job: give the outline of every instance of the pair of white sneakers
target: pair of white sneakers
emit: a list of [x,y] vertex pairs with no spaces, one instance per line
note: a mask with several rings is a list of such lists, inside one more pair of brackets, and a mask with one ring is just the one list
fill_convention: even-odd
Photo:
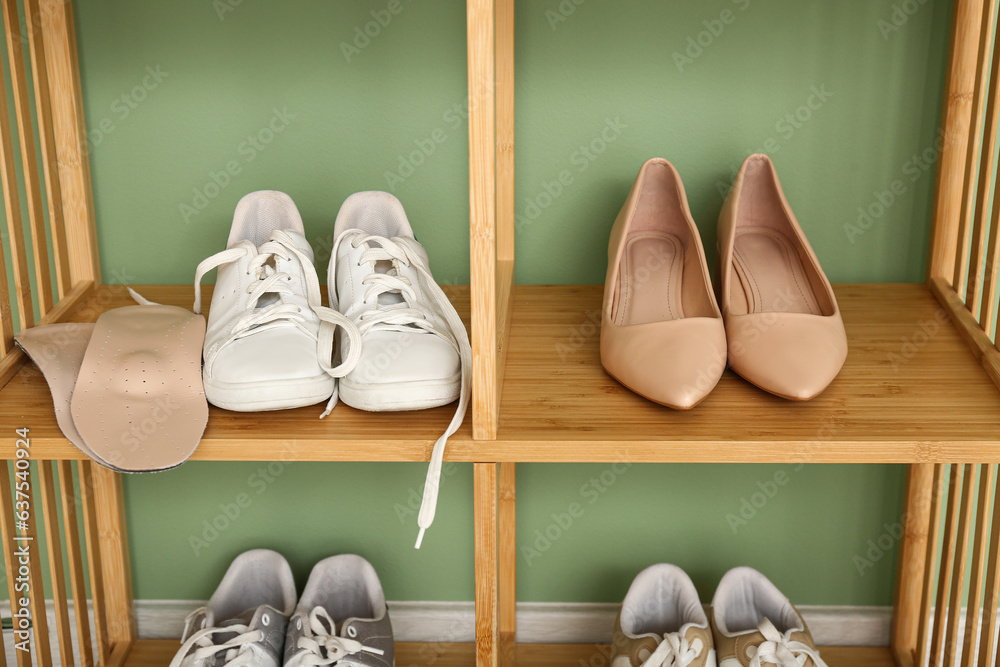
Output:
[[737,567],[727,572],[718,585],[710,608],[707,614],[690,577],[679,567],[669,564],[656,564],[637,574],[625,598],[614,628],[611,667],[827,667],[802,616],[783,593],[761,573],[749,567]]
[[328,400],[324,418],[340,400],[355,408],[370,411],[399,411],[437,407],[459,400],[455,415],[434,447],[418,521],[420,528],[417,546],[433,521],[445,445],[464,420],[471,388],[471,347],[463,322],[431,274],[427,253],[417,241],[399,199],[386,192],[360,192],[346,199],[337,217],[328,274],[328,303],[323,305],[313,254],[298,210],[289,195],[274,190],[248,193],[237,205],[226,250],[205,259],[196,270],[194,312],[201,313],[200,283],[207,272],[218,268],[205,337],[203,377],[206,397],[215,406],[236,411],[253,412],[301,407]]

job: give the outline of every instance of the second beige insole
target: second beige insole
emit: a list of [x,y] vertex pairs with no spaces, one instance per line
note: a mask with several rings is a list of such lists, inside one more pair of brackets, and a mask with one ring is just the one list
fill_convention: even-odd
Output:
[[681,293],[684,259],[682,241],[675,235],[662,232],[644,232],[631,235],[626,243],[625,254],[620,266],[620,302],[616,320],[619,325],[634,325],[679,319],[684,318]]
[[734,281],[731,290],[741,290],[748,305],[748,313],[774,312],[793,312],[820,315],[820,309],[800,257],[789,239],[775,230],[765,227],[749,227],[738,232],[735,240],[734,255],[739,284]]

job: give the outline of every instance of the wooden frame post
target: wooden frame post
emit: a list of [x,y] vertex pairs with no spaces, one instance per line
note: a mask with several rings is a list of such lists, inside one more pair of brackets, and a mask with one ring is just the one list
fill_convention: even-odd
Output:
[[940,493],[940,488],[935,489],[935,466],[931,464],[908,465],[903,515],[901,521],[903,532],[899,558],[890,645],[898,667],[908,667],[916,663],[919,629],[922,609],[924,577],[925,569],[931,566],[927,559],[928,547],[928,537],[931,531],[931,502],[935,492]]
[[71,285],[90,280],[99,285],[101,276],[98,252],[86,130],[83,109],[72,2],[68,0],[41,0],[39,19],[47,70],[54,136],[66,239]]
[[500,400],[511,310],[512,287],[514,274],[514,0],[467,0],[470,161],[470,236],[473,372],[473,432],[476,439],[496,439]]
[[121,475],[102,466],[91,465],[92,492],[96,509],[97,537],[99,544],[103,577],[107,635],[109,644],[112,649],[121,644],[130,645],[137,637],[124,505]]
[[499,663],[498,628],[499,621],[498,602],[499,593],[498,586],[498,476],[496,463],[475,463],[474,468],[475,575],[476,667],[497,667]]

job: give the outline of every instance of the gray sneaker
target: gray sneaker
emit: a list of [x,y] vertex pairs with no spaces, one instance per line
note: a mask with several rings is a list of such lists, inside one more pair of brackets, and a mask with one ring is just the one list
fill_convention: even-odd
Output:
[[316,665],[337,665],[341,667],[391,667],[394,663],[394,643],[392,629],[381,585],[373,566],[365,559],[356,555],[339,555],[324,560],[315,565],[294,613],[289,621],[285,647],[285,667],[302,667]]
[[207,605],[191,613],[186,619],[181,648],[170,663],[170,667],[280,667],[282,655],[288,618],[296,605],[296,590],[291,569],[284,557],[274,551],[259,549],[245,552],[234,560]]

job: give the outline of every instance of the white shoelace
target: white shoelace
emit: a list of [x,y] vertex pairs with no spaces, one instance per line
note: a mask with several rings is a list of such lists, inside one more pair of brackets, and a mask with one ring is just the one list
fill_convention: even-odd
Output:
[[[245,314],[236,321],[223,345],[263,329],[288,321],[317,340],[318,358],[322,370],[334,378],[344,377],[356,366],[361,355],[361,334],[356,325],[338,311],[322,306],[320,286],[310,258],[297,247],[289,235],[283,231],[275,230],[268,241],[256,248],[247,240],[202,261],[196,268],[194,313],[201,314],[201,281],[206,273],[216,268],[239,261],[245,257],[251,257],[246,273],[256,279],[248,288],[249,299]],[[321,321],[317,337],[305,325],[306,319],[301,306],[286,302],[280,295],[295,293],[289,283],[292,279],[290,275],[276,270],[272,263],[276,257],[288,262],[293,255],[298,259],[305,277],[306,297],[308,305]],[[349,338],[348,354],[337,367],[332,367],[331,361],[333,352],[335,331],[340,326]],[[277,301],[261,308],[256,307],[258,302],[264,295],[278,295]],[[335,387],[324,416],[337,404],[338,393]]]
[[309,628],[312,636],[303,636],[299,638],[296,649],[299,649],[286,664],[290,667],[307,667],[336,664],[348,656],[364,652],[383,656],[384,650],[366,646],[357,640],[337,636],[334,621],[323,607],[316,607],[310,613],[308,619]]
[[[181,648],[170,663],[170,667],[180,667],[192,648],[198,646],[193,655],[196,661],[202,661],[216,656],[220,653],[226,652],[224,664],[230,667],[248,666],[252,664],[255,658],[254,644],[261,641],[265,635],[261,629],[251,631],[247,625],[235,624],[230,626],[206,628],[197,631],[182,644]],[[216,634],[231,634],[236,632],[237,636],[222,644],[215,644],[212,640],[212,636]]]
[[[412,305],[416,300],[416,294],[408,279],[394,271],[370,274],[363,281],[368,287],[364,296],[365,302],[375,304],[374,308],[366,311],[359,317],[358,328],[363,333],[374,330],[413,331],[414,327],[439,336],[448,341],[460,355],[461,385],[459,401],[454,415],[446,430],[434,444],[424,487],[422,501],[418,516],[419,532],[415,547],[419,549],[426,531],[432,524],[435,516],[444,454],[448,438],[456,432],[464,420],[471,394],[471,347],[465,327],[451,303],[434,279],[422,256],[421,247],[415,240],[403,237],[388,238],[367,234],[355,229],[343,232],[335,243],[332,256],[336,258],[340,243],[347,241],[355,248],[368,243],[370,248],[362,254],[361,262],[387,261],[413,267],[423,280],[424,293],[443,317],[448,329],[442,332],[422,311]],[[378,296],[396,292],[404,299],[399,304],[379,304]]]
[[689,643],[687,639],[678,633],[667,633],[655,651],[642,663],[642,667],[686,667],[694,661],[700,655],[704,645],[699,638]]
[[784,634],[780,633],[772,623],[766,617],[758,626],[766,641],[760,644],[750,662],[750,667],[761,667],[765,663],[775,664],[779,667],[802,667],[808,659],[812,660],[815,667],[828,667],[821,658],[818,651],[802,642],[791,640],[790,636],[794,630],[790,630]]

